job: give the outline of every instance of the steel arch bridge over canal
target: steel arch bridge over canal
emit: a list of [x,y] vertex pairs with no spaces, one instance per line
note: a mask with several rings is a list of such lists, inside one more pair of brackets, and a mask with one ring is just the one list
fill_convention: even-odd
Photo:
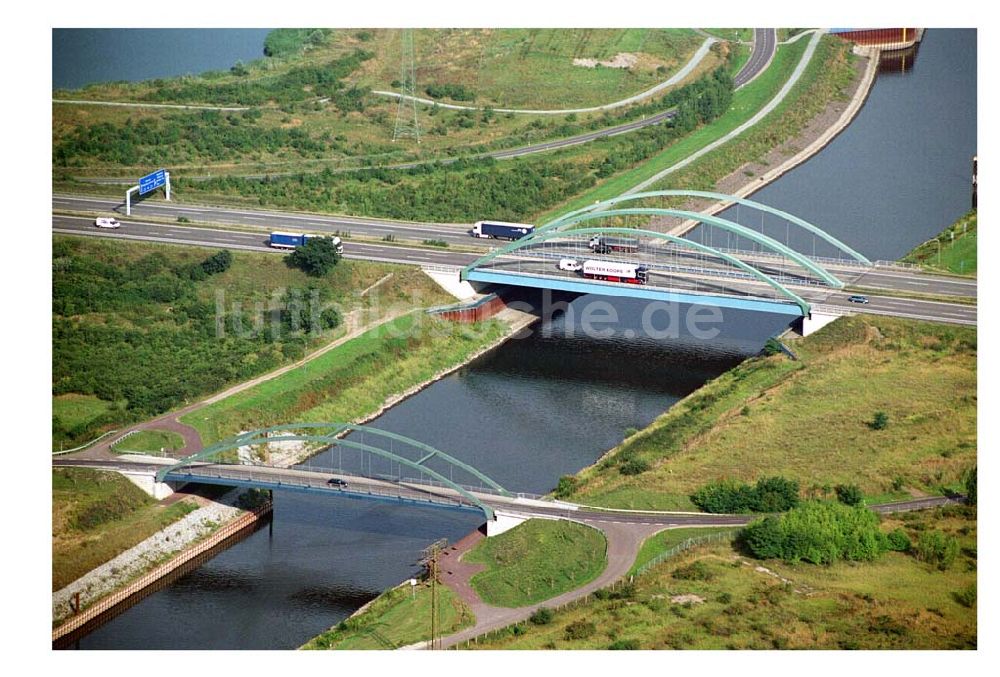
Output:
[[[738,197],[701,191],[667,190],[621,196],[570,213],[537,228],[532,235],[495,249],[462,269],[461,278],[468,281],[694,304],[744,309],[806,317],[812,312],[808,298],[846,286],[829,268],[829,262],[863,268],[873,265],[868,259],[813,224],[781,210]],[[725,218],[671,207],[668,200],[680,198],[715,198],[754,210],[762,216],[759,230]],[[811,238],[836,252],[838,259],[807,255],[788,243],[793,225],[797,235]],[[653,230],[663,218],[682,219],[703,229],[697,238]],[[764,216],[784,223],[785,241],[764,231]],[[629,202],[640,202],[639,206],[620,206]]]
[[[156,472],[156,482],[188,482],[276,490],[284,490],[482,512],[488,521],[495,519],[494,510],[483,501],[490,496],[512,497],[511,493],[475,468],[444,452],[411,438],[368,426],[350,423],[294,423],[245,432],[212,445]],[[313,453],[306,465],[287,467],[268,463],[278,455],[288,452],[289,445],[295,445],[299,454],[306,450]]]

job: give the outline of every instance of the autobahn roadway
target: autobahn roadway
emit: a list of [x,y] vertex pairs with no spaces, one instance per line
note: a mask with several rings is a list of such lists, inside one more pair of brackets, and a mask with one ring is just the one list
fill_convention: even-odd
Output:
[[[106,230],[95,228],[90,217],[54,215],[52,225],[54,233],[72,234],[275,253],[283,253],[268,247],[266,232],[255,233],[125,219],[120,229]],[[961,324],[976,324],[977,306],[875,295],[869,295],[870,304],[860,305],[848,302],[849,291],[836,291],[814,286],[796,287],[795,291],[809,302],[837,307],[846,311],[889,315]],[[345,258],[414,265],[466,266],[478,257],[476,253],[438,250],[401,244],[382,244],[353,241],[345,245]],[[677,288],[695,288],[721,281],[710,277],[672,275],[670,284]],[[465,226],[430,225],[443,231],[451,230],[453,241],[468,243],[471,238],[464,232]],[[914,280],[903,273],[896,275],[883,274],[887,281],[903,280],[911,284]],[[318,223],[328,223],[337,219],[306,216]],[[276,228],[287,226],[271,217],[264,218]],[[350,226],[355,223],[351,218],[339,222],[340,229]],[[740,282],[751,290],[761,289],[754,282]],[[552,263],[543,263],[547,275],[554,272]],[[937,279],[914,274],[914,279]],[[245,214],[261,214],[256,212],[237,212],[226,213]],[[324,230],[315,224],[309,226],[318,230]],[[387,227],[380,221],[376,228]],[[181,212],[189,208],[179,205]],[[947,285],[954,281],[945,278]]]

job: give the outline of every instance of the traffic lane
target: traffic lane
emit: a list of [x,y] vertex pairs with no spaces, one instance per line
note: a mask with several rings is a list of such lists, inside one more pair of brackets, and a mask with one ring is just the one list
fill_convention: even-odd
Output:
[[[324,217],[317,215],[241,210],[229,208],[182,204],[155,202],[141,202],[133,205],[132,214],[173,218],[183,217],[195,220],[207,220],[254,226],[273,230],[309,228],[329,232],[357,231],[366,235],[381,237],[388,235],[413,239],[438,239],[458,243],[469,243],[471,236],[467,235],[471,226],[463,224],[426,224],[398,221],[387,221],[356,217]],[[107,199],[71,196],[53,196],[53,209],[118,211],[121,207],[121,202]]]
[[978,289],[977,280],[965,280],[929,275],[897,273],[889,273],[877,271],[870,271],[862,274],[851,282],[852,284],[863,287],[905,290],[921,293],[976,297]]
[[977,307],[957,304],[890,297],[868,296],[869,303],[864,305],[847,301],[849,294],[832,293],[824,298],[806,299],[815,302],[847,309],[857,313],[881,314],[962,324],[977,324]]
[[[53,215],[53,231],[59,233],[167,243],[172,244],[226,248],[287,255],[287,250],[271,248],[265,235],[214,229],[167,225],[128,220],[122,220],[122,228],[110,230],[97,229],[90,218]],[[433,265],[466,266],[477,258],[476,254],[430,250],[391,245],[380,245],[348,241],[345,244],[344,258],[368,260],[417,265]]]
[[776,29],[754,28],[754,42],[751,57],[734,79],[734,84],[737,89],[744,86],[752,80],[765,68],[772,58],[776,48]]

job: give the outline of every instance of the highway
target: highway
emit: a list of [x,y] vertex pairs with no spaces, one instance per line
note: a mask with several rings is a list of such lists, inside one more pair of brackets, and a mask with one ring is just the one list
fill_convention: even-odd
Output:
[[[225,248],[273,253],[285,253],[267,246],[267,234],[147,222],[125,218],[121,229],[105,230],[94,227],[92,218],[55,215],[52,222],[53,232],[144,241]],[[789,285],[807,301],[861,313],[880,314],[961,324],[976,324],[977,306],[869,294],[870,304],[862,305],[847,302],[850,291],[835,291],[825,287]],[[382,244],[348,241],[345,245],[345,258],[414,265],[466,266],[477,258],[477,254],[394,244]],[[275,214],[234,210],[215,211],[211,208],[175,205],[166,207],[197,216],[209,212],[211,216],[222,214],[228,218],[245,219],[254,215],[258,216],[257,227],[269,222],[272,228],[302,228],[300,221],[284,222],[285,218],[299,219],[309,223],[309,229],[333,231],[337,229],[368,233],[365,228],[392,228],[384,222],[349,218]],[[975,287],[975,282],[904,272],[883,273],[874,271],[870,273],[883,283],[914,286],[930,280],[963,288]],[[671,274],[670,286],[680,289],[705,289],[709,285],[719,285],[721,280],[708,276]],[[727,281],[729,293],[760,294],[770,289],[752,280]],[[453,233],[449,241],[476,242],[465,233],[466,226],[433,224],[427,227]],[[507,259],[522,266],[537,266],[537,272],[559,275],[551,261],[535,259]],[[416,225],[402,224],[401,229],[415,229],[422,234],[428,232]],[[934,286],[919,286],[923,294]],[[79,205],[78,198],[72,198],[70,203]],[[165,203],[146,203],[162,207]]]
[[734,79],[735,88],[738,89],[748,84],[767,68],[776,50],[776,29],[754,28],[754,40],[751,55],[747,62]]

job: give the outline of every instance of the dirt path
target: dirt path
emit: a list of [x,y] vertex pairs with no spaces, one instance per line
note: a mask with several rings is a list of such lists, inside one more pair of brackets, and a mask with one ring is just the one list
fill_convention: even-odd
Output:
[[480,531],[473,532],[446,550],[441,561],[441,580],[461,598],[470,607],[476,618],[476,625],[442,639],[443,648],[454,646],[486,633],[526,619],[540,607],[556,608],[589,595],[623,578],[633,564],[643,541],[655,533],[664,529],[667,525],[624,523],[600,520],[579,520],[583,523],[598,529],[603,532],[607,540],[607,566],[598,578],[583,586],[545,601],[524,607],[506,608],[488,605],[479,598],[469,582],[473,575],[485,567],[480,564],[467,564],[459,561],[460,557],[485,537]]

